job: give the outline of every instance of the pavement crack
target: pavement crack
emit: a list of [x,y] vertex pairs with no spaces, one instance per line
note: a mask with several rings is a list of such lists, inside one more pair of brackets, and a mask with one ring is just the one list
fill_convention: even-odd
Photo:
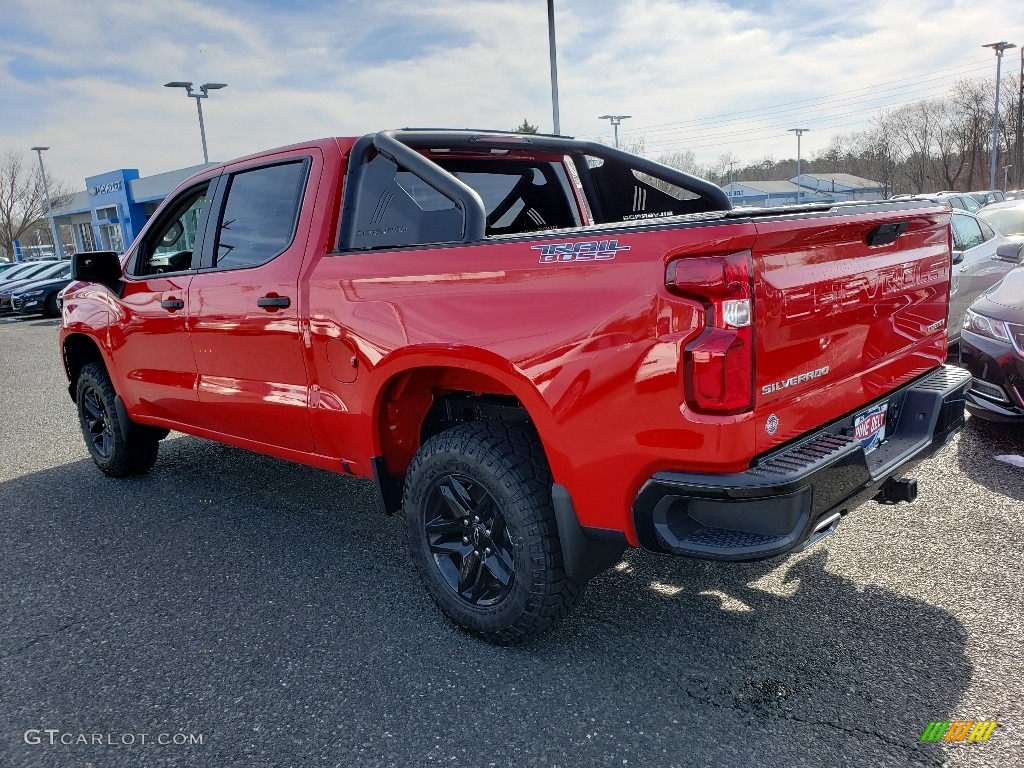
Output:
[[[848,726],[837,722],[812,718],[808,718],[793,714],[785,714],[781,715],[766,709],[763,714],[810,725],[817,725],[831,728],[850,735],[861,737],[868,736],[879,740],[889,746],[902,750],[909,759],[922,766],[942,766],[945,762],[945,755],[938,755],[933,758],[921,755],[916,742],[909,744],[895,740],[876,730]],[[750,708],[741,706],[735,703],[726,704],[709,697],[699,695],[686,688],[685,693],[692,699],[706,705],[725,710],[732,710],[745,714],[753,714]]]
[[21,646],[6,654],[0,655],[0,660],[10,658],[19,655],[30,648],[71,628],[82,623],[79,619],[60,626],[51,632],[45,633],[33,638]]

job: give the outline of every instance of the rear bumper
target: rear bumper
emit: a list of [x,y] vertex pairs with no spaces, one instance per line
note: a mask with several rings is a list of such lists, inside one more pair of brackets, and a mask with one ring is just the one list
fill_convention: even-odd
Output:
[[642,547],[661,552],[718,560],[753,560],[776,556],[808,546],[833,530],[843,513],[876,496],[890,496],[896,474],[907,471],[942,448],[964,423],[965,394],[971,383],[970,373],[947,365],[875,402],[888,401],[887,440],[869,454],[853,435],[854,413],[759,459],[749,471],[719,476],[661,471],[649,479],[641,489],[633,505],[634,524]]

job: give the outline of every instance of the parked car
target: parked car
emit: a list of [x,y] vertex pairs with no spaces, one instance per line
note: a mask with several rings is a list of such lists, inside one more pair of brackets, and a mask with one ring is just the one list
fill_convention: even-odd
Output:
[[26,278],[39,273],[48,266],[58,263],[54,260],[47,261],[21,262],[11,264],[4,270],[0,274],[0,287],[13,280]]
[[979,218],[987,222],[998,232],[1012,239],[1024,241],[1024,200],[1010,200],[1000,203],[995,203],[986,207],[978,213]]
[[19,279],[11,280],[0,284],[0,313],[14,312],[11,300],[14,294],[21,291],[23,287],[38,281],[65,276],[69,277],[71,265],[69,261],[52,261],[43,263],[41,269]]
[[202,169],[169,195],[122,258],[112,250],[75,254],[58,344],[87,449],[99,470],[117,478],[144,473],[157,461],[160,441],[172,429],[377,482],[382,510],[402,514],[413,560],[431,597],[455,623],[497,643],[517,643],[546,630],[570,612],[589,578],[617,563],[627,545],[680,556],[736,561],[774,557],[817,543],[864,501],[910,502],[918,488],[903,472],[937,451],[960,429],[970,375],[945,363],[950,257],[949,208],[929,201],[865,202],[736,211],[718,186],[605,145],[559,137],[454,131],[406,130],[309,142]]
[[982,293],[996,283],[1013,268],[1012,263],[996,258],[997,248],[1013,241],[999,233],[984,220],[965,211],[954,211],[952,216],[953,252],[953,268],[949,307],[948,334],[951,345],[958,342],[967,309]]
[[985,206],[994,203],[1003,202],[1005,198],[1002,192],[998,190],[987,190],[985,191],[977,191],[964,193],[972,197],[984,207]]
[[980,203],[971,196],[965,193],[949,192],[941,192],[929,194],[919,194],[897,195],[890,199],[923,200],[948,203],[954,208],[964,210],[973,213],[979,211],[982,207]]
[[23,285],[16,289],[11,295],[11,306],[14,312],[26,314],[41,314],[45,317],[57,317],[60,313],[60,308],[57,301],[58,293],[71,283],[71,265],[68,261],[62,270],[52,276]]
[[[965,316],[960,348],[960,363],[975,377],[966,399],[966,407],[972,414],[988,420],[1024,423],[1024,266],[1018,266],[1005,276],[1003,280],[974,302]],[[1019,265],[1024,265],[1024,244],[1014,244],[999,248],[1000,257]]]
[[0,275],[4,274],[9,270],[13,269],[17,267],[24,266],[24,262],[0,262]]

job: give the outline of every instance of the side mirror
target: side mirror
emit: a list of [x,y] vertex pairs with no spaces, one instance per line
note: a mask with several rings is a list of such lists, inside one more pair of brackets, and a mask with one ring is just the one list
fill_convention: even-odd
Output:
[[957,265],[963,262],[964,258],[964,252],[955,250],[952,253],[952,264]]
[[997,247],[996,253],[993,257],[994,259],[1007,262],[1018,265],[1024,264],[1024,244],[1012,243],[1008,243]]
[[175,221],[166,231],[159,242],[157,247],[163,247],[168,248],[174,246],[178,241],[184,232],[184,229],[180,221]]
[[114,251],[92,251],[73,254],[71,266],[71,276],[73,280],[102,284],[115,291],[119,289],[122,276],[122,271],[118,253]]

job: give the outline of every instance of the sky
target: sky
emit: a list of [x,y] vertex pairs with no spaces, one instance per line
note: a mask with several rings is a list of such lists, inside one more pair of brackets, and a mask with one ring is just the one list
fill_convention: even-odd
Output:
[[[174,80],[228,83],[202,103],[211,160],[219,161],[324,136],[352,136],[396,127],[459,127],[512,129],[525,118],[545,132],[553,131],[546,0],[349,0],[276,2],[272,0],[105,0],[100,5],[71,0],[4,0],[0,30],[0,152],[45,145],[47,170],[75,190],[84,188],[84,177],[120,168],[135,168],[146,176],[203,162],[195,101],[162,84]],[[647,155],[690,150],[704,163],[728,152],[742,164],[796,156],[792,126],[811,129],[801,138],[804,158],[826,149],[833,135],[863,129],[880,110],[941,94],[960,78],[995,78],[995,55],[982,44],[1006,39],[1024,46],[1024,3],[1020,0],[613,0],[555,0],[561,133],[612,142],[612,128],[600,114],[632,115],[620,126],[623,141],[643,140]],[[1004,58],[1005,68],[1020,67],[1020,51],[1012,50]]]

